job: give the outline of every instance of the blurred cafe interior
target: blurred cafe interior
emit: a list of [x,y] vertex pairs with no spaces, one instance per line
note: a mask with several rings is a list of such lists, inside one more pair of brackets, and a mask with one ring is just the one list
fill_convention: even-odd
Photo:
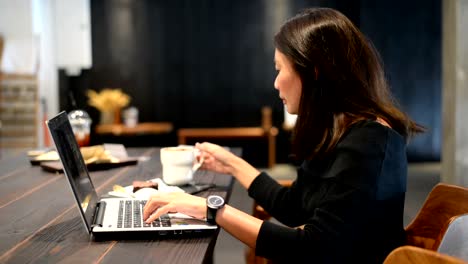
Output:
[[[242,156],[256,166],[266,170],[279,179],[295,179],[295,165],[289,158],[289,145],[295,117],[287,113],[273,86],[275,76],[273,36],[285,20],[304,8],[315,6],[333,7],[348,16],[372,42],[380,53],[393,94],[400,105],[414,120],[427,128],[426,132],[414,138],[408,145],[409,174],[405,213],[406,225],[414,218],[431,189],[440,182],[468,187],[468,123],[466,117],[468,102],[468,1],[462,0],[248,0],[226,1],[204,0],[195,1],[129,0],[0,0],[0,160],[13,155],[22,155],[27,151],[54,147],[44,121],[62,111],[79,114],[75,117],[85,122],[80,145],[91,146],[106,143],[121,143],[127,148],[150,146],[171,146],[206,141],[242,149]],[[215,247],[215,263],[242,263],[245,246],[222,231]],[[252,202],[236,182],[230,203],[250,213]]]

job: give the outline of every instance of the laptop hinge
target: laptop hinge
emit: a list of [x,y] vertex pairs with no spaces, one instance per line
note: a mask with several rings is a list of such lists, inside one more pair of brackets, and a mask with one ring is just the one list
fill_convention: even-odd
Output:
[[102,227],[103,219],[106,206],[106,202],[102,201],[101,201],[96,204],[96,206],[94,216],[94,218],[92,226],[91,226],[92,228],[96,226]]

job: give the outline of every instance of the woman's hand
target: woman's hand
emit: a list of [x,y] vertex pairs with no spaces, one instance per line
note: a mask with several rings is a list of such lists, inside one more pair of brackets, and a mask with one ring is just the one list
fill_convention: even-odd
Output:
[[221,146],[214,144],[205,142],[203,143],[198,143],[194,146],[201,151],[200,155],[203,155],[204,161],[200,168],[224,174],[229,174],[233,176],[247,189],[253,181],[260,173],[257,169],[241,158],[235,155]]
[[[169,212],[177,212],[186,214],[199,219],[205,219],[207,207],[205,198],[200,197],[178,192],[173,192],[171,193],[159,193],[151,197],[146,204],[144,208],[143,218],[146,223],[150,223],[159,218],[160,216]],[[226,205],[217,211],[216,223],[228,232],[251,247],[255,248],[259,231],[263,221],[235,208],[228,205]]]
[[144,207],[143,212],[143,218],[146,223],[150,223],[157,219],[162,215],[170,212],[173,213],[177,212],[181,213],[200,219],[204,219],[206,216],[206,199],[201,197],[195,196],[185,193],[175,192],[170,193],[159,193],[151,196]]
[[203,155],[204,161],[201,167],[202,169],[209,170],[224,174],[233,174],[233,164],[235,160],[239,158],[235,155],[221,146],[215,144],[204,142],[206,143],[196,143],[195,147],[201,151],[200,155]]

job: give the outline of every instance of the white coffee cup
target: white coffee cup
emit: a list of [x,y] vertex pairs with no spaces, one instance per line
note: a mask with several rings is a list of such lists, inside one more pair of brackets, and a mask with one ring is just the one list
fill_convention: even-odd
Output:
[[183,185],[189,183],[193,180],[193,173],[192,168],[194,164],[195,157],[198,150],[191,146],[178,146],[176,147],[165,147],[160,150],[160,157],[162,165],[162,178],[165,183],[169,185]]

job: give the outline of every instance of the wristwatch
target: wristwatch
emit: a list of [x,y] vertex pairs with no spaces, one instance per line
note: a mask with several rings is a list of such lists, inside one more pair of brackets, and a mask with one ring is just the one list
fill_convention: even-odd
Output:
[[216,224],[216,216],[218,209],[220,209],[225,205],[225,201],[224,200],[221,196],[215,195],[211,195],[209,196],[208,196],[206,201],[207,203],[207,222],[210,224]]

